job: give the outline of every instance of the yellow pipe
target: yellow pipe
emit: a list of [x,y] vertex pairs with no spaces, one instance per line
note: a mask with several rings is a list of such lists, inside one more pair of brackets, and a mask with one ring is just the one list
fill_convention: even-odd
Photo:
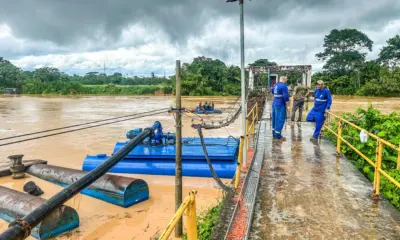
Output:
[[376,156],[375,160],[376,164],[374,167],[374,173],[373,188],[374,192],[376,191],[377,185],[377,181],[376,183],[377,177],[377,172],[378,174],[377,167],[377,162],[379,158],[379,150],[378,145],[379,147],[379,143],[377,140],[376,149]]
[[337,147],[336,152],[339,157],[341,153],[341,145],[342,129],[342,124],[341,120],[339,120],[338,125],[338,132]]
[[342,132],[342,125],[341,120],[355,127],[360,130],[364,130],[342,118],[339,117],[329,112],[328,113],[339,119],[338,128],[338,133],[335,132],[325,124],[324,127],[327,129],[338,138],[338,143],[337,150],[340,149],[339,139],[349,146],[353,150],[363,158],[371,165],[375,168],[374,174],[374,178],[373,187],[376,195],[380,195],[380,174],[382,174],[391,182],[400,188],[400,183],[383,170],[381,168],[383,156],[383,150],[384,144],[389,147],[393,148],[398,152],[398,156],[397,169],[400,169],[400,144],[398,149],[391,144],[384,140],[370,133],[366,132],[369,135],[377,140],[376,155],[376,163],[375,163],[357,149],[346,140],[340,136]]
[[382,153],[383,147],[381,142],[379,142],[378,145],[378,158],[376,162],[376,168],[375,166],[376,176],[375,194],[377,197],[380,193],[380,174],[382,159]]
[[329,115],[331,115],[336,118],[339,119],[355,128],[361,131],[362,130],[371,137],[379,141],[397,151],[400,151],[400,147],[398,148],[389,142],[385,141],[387,140],[382,139],[379,137],[352,123],[343,118],[336,115],[328,111],[326,113]]
[[195,196],[197,192],[194,190],[193,190],[189,193],[190,199],[190,203],[187,208],[186,210],[187,220],[187,232],[188,240],[196,240],[198,239],[197,232],[196,213],[196,201]]
[[383,174],[388,180],[394,184],[399,188],[400,188],[400,183],[398,182],[384,171],[385,170],[380,169],[379,172]]
[[[346,140],[345,139],[341,137],[340,139],[356,152],[358,154],[363,158],[371,165],[375,167],[375,163],[362,153],[352,145]],[[336,133],[331,129],[327,126],[325,124],[325,128],[327,129],[333,134],[337,137],[338,137],[338,134]]]
[[249,132],[250,130],[249,125],[249,121],[247,117],[246,122],[246,146],[248,150],[249,146]]
[[182,216],[185,210],[188,206],[190,204],[191,198],[190,196],[187,196],[176,212],[171,220],[168,224],[166,229],[161,235],[159,239],[160,240],[167,240],[170,235],[178,222]]
[[400,170],[400,143],[399,145],[398,155],[397,166],[397,170]]
[[239,150],[238,161],[236,172],[235,175],[235,189],[237,189],[239,184],[240,179],[240,175],[242,166],[243,150],[243,146],[244,138],[242,135],[240,138]]

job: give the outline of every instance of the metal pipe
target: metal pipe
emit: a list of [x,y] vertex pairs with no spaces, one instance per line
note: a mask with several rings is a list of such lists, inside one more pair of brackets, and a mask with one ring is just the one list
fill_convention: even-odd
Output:
[[[181,65],[180,60],[176,60],[176,110],[177,108],[176,117],[176,164],[175,169],[176,167],[175,178],[175,210],[177,211],[180,207],[182,203],[182,137],[181,114],[181,80],[180,71]],[[183,232],[183,226],[182,221],[180,218],[175,229],[175,237],[181,237]]]
[[[26,215],[44,203],[47,199],[37,197],[0,186],[0,218],[8,222],[11,222]],[[46,239],[51,236],[54,237],[65,232],[79,227],[79,217],[77,212],[69,206],[61,205],[54,211],[43,219],[41,223],[34,228],[32,228],[30,235],[38,239]]]
[[[242,135],[245,136],[247,135],[246,128],[246,124],[247,108],[246,104],[245,73],[245,68],[244,37],[244,2],[243,0],[239,0],[240,10],[240,41],[241,63],[241,91],[242,119]],[[247,162],[247,148],[244,148],[243,155],[243,165],[246,166]],[[244,142],[244,146],[247,146],[247,142],[245,137]]]
[[114,166],[147,137],[151,136],[155,128],[146,128],[126,145],[102,164],[75,182],[59,192],[37,208],[17,222],[11,223],[8,229],[0,235],[0,240],[18,240],[25,239],[29,234],[30,230],[37,225],[47,216],[60,206],[77,194],[82,190],[90,185],[110,170]]

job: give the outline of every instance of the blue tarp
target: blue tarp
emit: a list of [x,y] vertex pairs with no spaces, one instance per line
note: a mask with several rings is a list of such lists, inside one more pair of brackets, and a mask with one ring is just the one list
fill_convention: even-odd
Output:
[[[162,145],[154,147],[140,144],[114,167],[109,171],[116,173],[148,174],[155,175],[175,175],[175,145]],[[238,143],[236,139],[230,138],[205,138],[205,141],[209,157],[212,163],[214,169],[219,177],[224,178],[233,178],[237,164],[237,159]],[[183,138],[182,155],[182,172],[183,176],[212,177],[199,138]],[[91,171],[110,157],[104,154],[100,154],[96,156],[86,156],[82,167],[84,171]],[[114,153],[123,147],[127,143],[117,143],[114,149]]]
[[[206,144],[208,153],[210,160],[227,161],[234,161],[236,157],[236,152],[238,148],[238,143],[236,139],[230,138],[205,138],[204,140]],[[148,146],[141,144],[134,148],[128,155],[125,159],[155,159],[159,160],[164,159],[170,159],[174,161],[175,157],[176,145],[161,145],[153,147]],[[183,138],[182,155],[182,160],[206,160],[199,138]],[[118,142],[114,149],[113,154],[125,146],[127,142]]]

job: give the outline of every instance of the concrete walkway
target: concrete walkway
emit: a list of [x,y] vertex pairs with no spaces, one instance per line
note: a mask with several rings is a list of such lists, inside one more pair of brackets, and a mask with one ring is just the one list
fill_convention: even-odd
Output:
[[330,142],[322,140],[318,145],[308,141],[314,129],[314,125],[307,123],[296,123],[285,127],[284,135],[288,141],[279,144],[272,141],[271,131],[267,122],[267,134],[266,140],[264,162],[256,203],[253,221],[249,239],[387,239],[400,239],[400,213],[389,203],[385,200],[375,201],[371,200],[372,190],[372,185],[345,157],[337,158],[334,154],[336,149]]

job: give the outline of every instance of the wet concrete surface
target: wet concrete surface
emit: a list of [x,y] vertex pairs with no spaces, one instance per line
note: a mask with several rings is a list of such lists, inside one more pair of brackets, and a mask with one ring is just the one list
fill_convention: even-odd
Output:
[[255,210],[255,214],[249,239],[400,239],[400,214],[387,200],[372,201],[372,185],[346,158],[334,156],[335,148],[328,140],[323,140],[318,144],[309,141],[314,129],[314,125],[307,123],[296,123],[291,125],[286,125],[284,133],[288,141],[281,143],[273,142],[270,130],[267,135],[263,171],[261,176]]

